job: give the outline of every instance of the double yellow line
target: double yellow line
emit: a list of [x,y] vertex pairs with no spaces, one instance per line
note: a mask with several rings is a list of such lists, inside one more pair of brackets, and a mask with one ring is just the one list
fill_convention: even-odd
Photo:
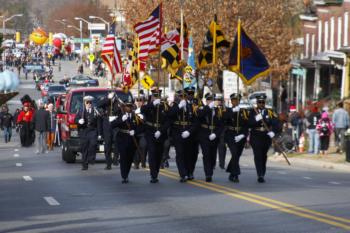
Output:
[[[205,182],[200,180],[193,180],[186,183],[199,187],[226,195],[231,197],[240,199],[257,204],[282,212],[298,216],[303,218],[307,218],[341,228],[345,229],[350,231],[350,219],[339,217],[334,216],[320,212],[315,211],[283,202],[261,196],[251,193],[245,192],[235,189],[212,183]],[[177,180],[180,178],[177,173],[167,170],[161,170],[160,174],[169,178]]]

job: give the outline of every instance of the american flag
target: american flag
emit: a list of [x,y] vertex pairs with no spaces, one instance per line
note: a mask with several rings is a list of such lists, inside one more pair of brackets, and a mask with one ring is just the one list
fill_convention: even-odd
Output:
[[151,14],[148,19],[142,22],[137,23],[134,27],[135,31],[137,34],[139,38],[140,42],[140,48],[139,59],[144,61],[148,59],[149,54],[153,53],[158,51],[160,46],[161,40],[162,15],[162,5],[160,4]]
[[121,58],[116,44],[115,37],[114,23],[111,24],[111,29],[104,42],[102,50],[101,55],[102,60],[107,64],[112,75],[112,80],[115,81],[115,76],[117,73],[121,73],[123,70]]

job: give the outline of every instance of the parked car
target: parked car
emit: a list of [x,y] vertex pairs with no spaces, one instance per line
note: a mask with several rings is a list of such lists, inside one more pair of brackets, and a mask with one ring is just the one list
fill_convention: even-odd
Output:
[[[75,116],[83,106],[83,97],[88,95],[94,97],[93,105],[96,106],[97,101],[102,98],[107,96],[111,89],[106,88],[90,87],[85,87],[81,88],[72,89],[67,93],[65,102],[62,109],[59,110],[58,113],[63,115],[61,126],[62,146],[62,160],[68,163],[75,163],[77,155],[80,150],[80,145],[78,131],[78,126],[75,122]],[[124,102],[130,100],[132,101],[132,96],[130,92],[126,93],[121,89],[116,89],[115,92],[118,97]],[[98,153],[102,153],[104,149],[103,141],[98,141],[97,150]]]
[[94,86],[99,86],[99,84],[98,80],[92,78],[86,75],[84,75],[80,74],[70,78],[60,80],[59,83],[68,86],[81,86],[85,87]]

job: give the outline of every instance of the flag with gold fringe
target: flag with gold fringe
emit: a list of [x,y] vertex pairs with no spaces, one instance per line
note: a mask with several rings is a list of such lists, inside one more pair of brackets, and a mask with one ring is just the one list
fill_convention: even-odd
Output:
[[268,75],[270,71],[268,62],[265,56],[261,51],[257,45],[252,41],[243,29],[241,25],[240,19],[238,23],[237,33],[234,40],[233,46],[230,53],[229,66],[230,70],[237,73],[246,85],[250,85],[259,78]]

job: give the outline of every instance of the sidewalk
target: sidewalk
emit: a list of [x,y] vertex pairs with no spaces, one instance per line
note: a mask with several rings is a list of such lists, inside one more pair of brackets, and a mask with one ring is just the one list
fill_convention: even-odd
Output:
[[[350,162],[345,162],[345,153],[341,154],[335,153],[335,148],[331,148],[329,153],[325,155],[318,154],[320,155],[302,153],[298,153],[288,154],[288,158],[292,165],[314,168],[319,168],[336,171],[345,172],[350,172]],[[272,155],[268,157],[269,161],[285,163],[285,160],[282,155]]]
[[[0,149],[8,149],[21,147],[19,136],[18,138],[17,135],[14,135],[11,139],[11,141],[7,143],[4,142],[4,138],[0,136]],[[2,132],[1,130],[0,135],[2,136]]]

